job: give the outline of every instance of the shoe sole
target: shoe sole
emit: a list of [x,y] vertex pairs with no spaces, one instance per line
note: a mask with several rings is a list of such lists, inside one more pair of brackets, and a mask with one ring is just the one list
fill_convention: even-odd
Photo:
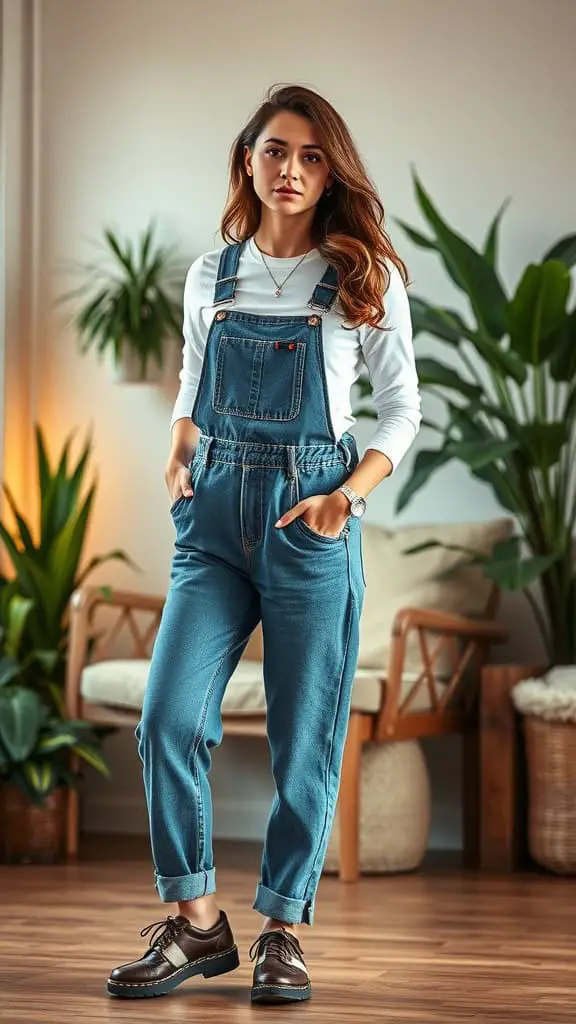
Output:
[[310,999],[312,992],[312,987],[309,985],[302,987],[276,986],[263,986],[253,987],[251,991],[251,1001],[263,1003],[282,1003],[290,1001],[300,1001]]
[[150,998],[167,994],[189,978],[199,975],[208,978],[218,976],[233,971],[240,966],[238,950],[235,946],[223,953],[204,958],[181,968],[168,978],[158,982],[148,982],[133,984],[115,982],[109,979],[107,983],[108,994],[116,997],[129,999],[140,998]]

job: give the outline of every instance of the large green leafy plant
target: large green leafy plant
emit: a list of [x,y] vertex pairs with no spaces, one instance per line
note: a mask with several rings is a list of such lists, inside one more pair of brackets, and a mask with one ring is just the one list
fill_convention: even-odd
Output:
[[42,697],[40,681],[44,672],[50,672],[58,658],[58,651],[29,650],[25,653],[23,640],[27,624],[34,612],[34,602],[14,592],[13,584],[4,584],[0,594],[0,781],[13,783],[22,789],[33,802],[40,805],[57,785],[75,786],[78,778],[70,770],[68,757],[70,750],[101,773],[108,774],[108,770],[97,748],[97,740],[87,723],[66,720],[52,710]]
[[116,365],[120,365],[123,356],[130,353],[136,357],[141,380],[145,380],[149,362],[155,363],[160,369],[163,365],[166,339],[174,338],[181,344],[182,304],[182,270],[171,249],[154,241],[154,226],[150,224],[136,243],[122,240],[111,228],[104,229],[105,264],[91,263],[77,267],[86,278],[82,285],[63,296],[64,301],[85,296],[84,302],[76,310],[73,323],[80,336],[83,353],[94,348],[99,355],[111,349]]
[[98,566],[110,560],[119,560],[131,564],[125,552],[117,549],[84,561],[85,542],[96,491],[96,482],[86,480],[92,443],[87,440],[77,459],[71,457],[72,435],[67,439],[55,464],[51,464],[41,428],[36,427],[36,463],[39,497],[39,523],[36,531],[19,507],[9,487],[4,483],[5,497],[14,517],[15,527],[11,528],[0,521],[0,538],[13,569],[10,581],[0,576],[0,585],[32,601],[33,611],[25,616],[20,637],[22,657],[34,655],[37,670],[39,652],[52,652],[44,662],[42,673],[36,671],[35,677],[45,699],[50,701],[55,711],[63,715],[62,689],[68,630],[68,605],[72,594]]
[[[527,266],[511,295],[507,293],[498,271],[499,230],[505,203],[492,222],[481,250],[477,250],[443,220],[415,174],[416,199],[428,227],[427,235],[400,221],[408,237],[419,247],[439,256],[452,282],[467,301],[465,314],[413,295],[410,300],[415,337],[423,333],[439,341],[450,353],[450,361],[422,356],[416,361],[422,389],[440,399],[444,414],[441,423],[424,420],[424,425],[438,437],[438,446],[417,452],[410,478],[399,495],[397,509],[402,510],[435,474],[452,459],[465,464],[473,475],[491,488],[501,506],[514,515],[519,530],[514,538],[497,544],[489,556],[461,549],[463,557],[482,564],[485,575],[504,589],[524,591],[533,609],[551,662],[573,662],[576,658],[576,572],[574,550],[576,512],[576,307],[570,307],[571,269],[576,261],[576,234],[562,238],[540,260]],[[434,538],[414,551],[438,545]],[[541,600],[534,594],[533,585],[540,586]]]

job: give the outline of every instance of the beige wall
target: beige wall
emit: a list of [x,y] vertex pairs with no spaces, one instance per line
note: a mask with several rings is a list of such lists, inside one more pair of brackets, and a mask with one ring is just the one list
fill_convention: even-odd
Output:
[[[502,270],[511,285],[526,262],[574,225],[576,144],[573,127],[575,6],[570,0],[483,0],[361,0],[353,5],[343,0],[294,0],[286,7],[259,0],[240,5],[218,0],[205,4],[184,0],[43,0],[38,58],[41,66],[40,111],[40,288],[38,360],[30,386],[37,391],[39,416],[56,444],[71,427],[93,425],[99,492],[90,544],[94,552],[124,546],[143,570],[139,576],[122,567],[103,570],[99,579],[142,590],[165,590],[173,535],[162,478],[168,439],[168,420],[177,382],[167,389],[117,387],[95,359],[78,356],[74,338],[52,306],[56,295],[68,285],[57,269],[62,259],[86,259],[93,253],[86,239],[98,237],[105,221],[133,234],[154,214],[166,239],[176,239],[188,260],[215,244],[226,182],[226,164],[230,141],[271,82],[297,80],[325,92],[347,119],[391,215],[418,222],[408,167],[413,164],[448,219],[478,243],[503,198],[512,196],[502,236]],[[220,832],[261,834],[271,788],[265,773],[267,750],[229,743],[217,756],[214,786]],[[490,494],[455,465],[435,480],[403,516],[403,521],[481,519],[497,512]],[[124,820],[139,828],[144,822],[138,770],[130,736],[112,742],[119,777],[112,789],[94,780],[89,823],[103,828]],[[432,761],[436,787],[435,841],[457,842],[453,785],[455,744],[436,746]],[[408,262],[415,290],[458,305],[436,261],[416,251],[391,224],[392,235]],[[410,458],[391,481],[384,484],[370,501],[370,518],[392,523],[394,499],[409,470]],[[512,650],[525,648],[520,614]],[[368,440],[370,427],[360,423],[356,432],[361,446]],[[242,779],[231,770],[242,759]]]

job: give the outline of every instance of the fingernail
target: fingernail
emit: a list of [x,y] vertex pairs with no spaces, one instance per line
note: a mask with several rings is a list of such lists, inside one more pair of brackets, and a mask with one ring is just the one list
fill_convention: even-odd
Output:
[[279,527],[281,524],[281,520],[278,520],[275,524],[274,523],[275,527]]

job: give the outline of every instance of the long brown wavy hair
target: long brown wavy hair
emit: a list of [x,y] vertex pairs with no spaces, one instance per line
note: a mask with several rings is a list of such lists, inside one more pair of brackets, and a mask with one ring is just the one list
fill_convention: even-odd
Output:
[[221,235],[227,243],[243,241],[256,234],[261,218],[261,202],[245,169],[244,146],[253,151],[256,141],[271,119],[281,111],[290,111],[306,118],[315,128],[334,181],[329,196],[325,193],[318,202],[312,228],[313,242],[324,258],[338,271],[338,296],[347,321],[352,328],[365,324],[377,327],[385,313],[384,297],[389,285],[388,259],[397,267],[406,285],[408,281],[407,267],[395,250],[384,228],[384,207],[363,164],[346,123],[329,102],[317,93],[301,85],[271,86],[264,101],[235,139],[231,152],[228,196],[221,223]]

